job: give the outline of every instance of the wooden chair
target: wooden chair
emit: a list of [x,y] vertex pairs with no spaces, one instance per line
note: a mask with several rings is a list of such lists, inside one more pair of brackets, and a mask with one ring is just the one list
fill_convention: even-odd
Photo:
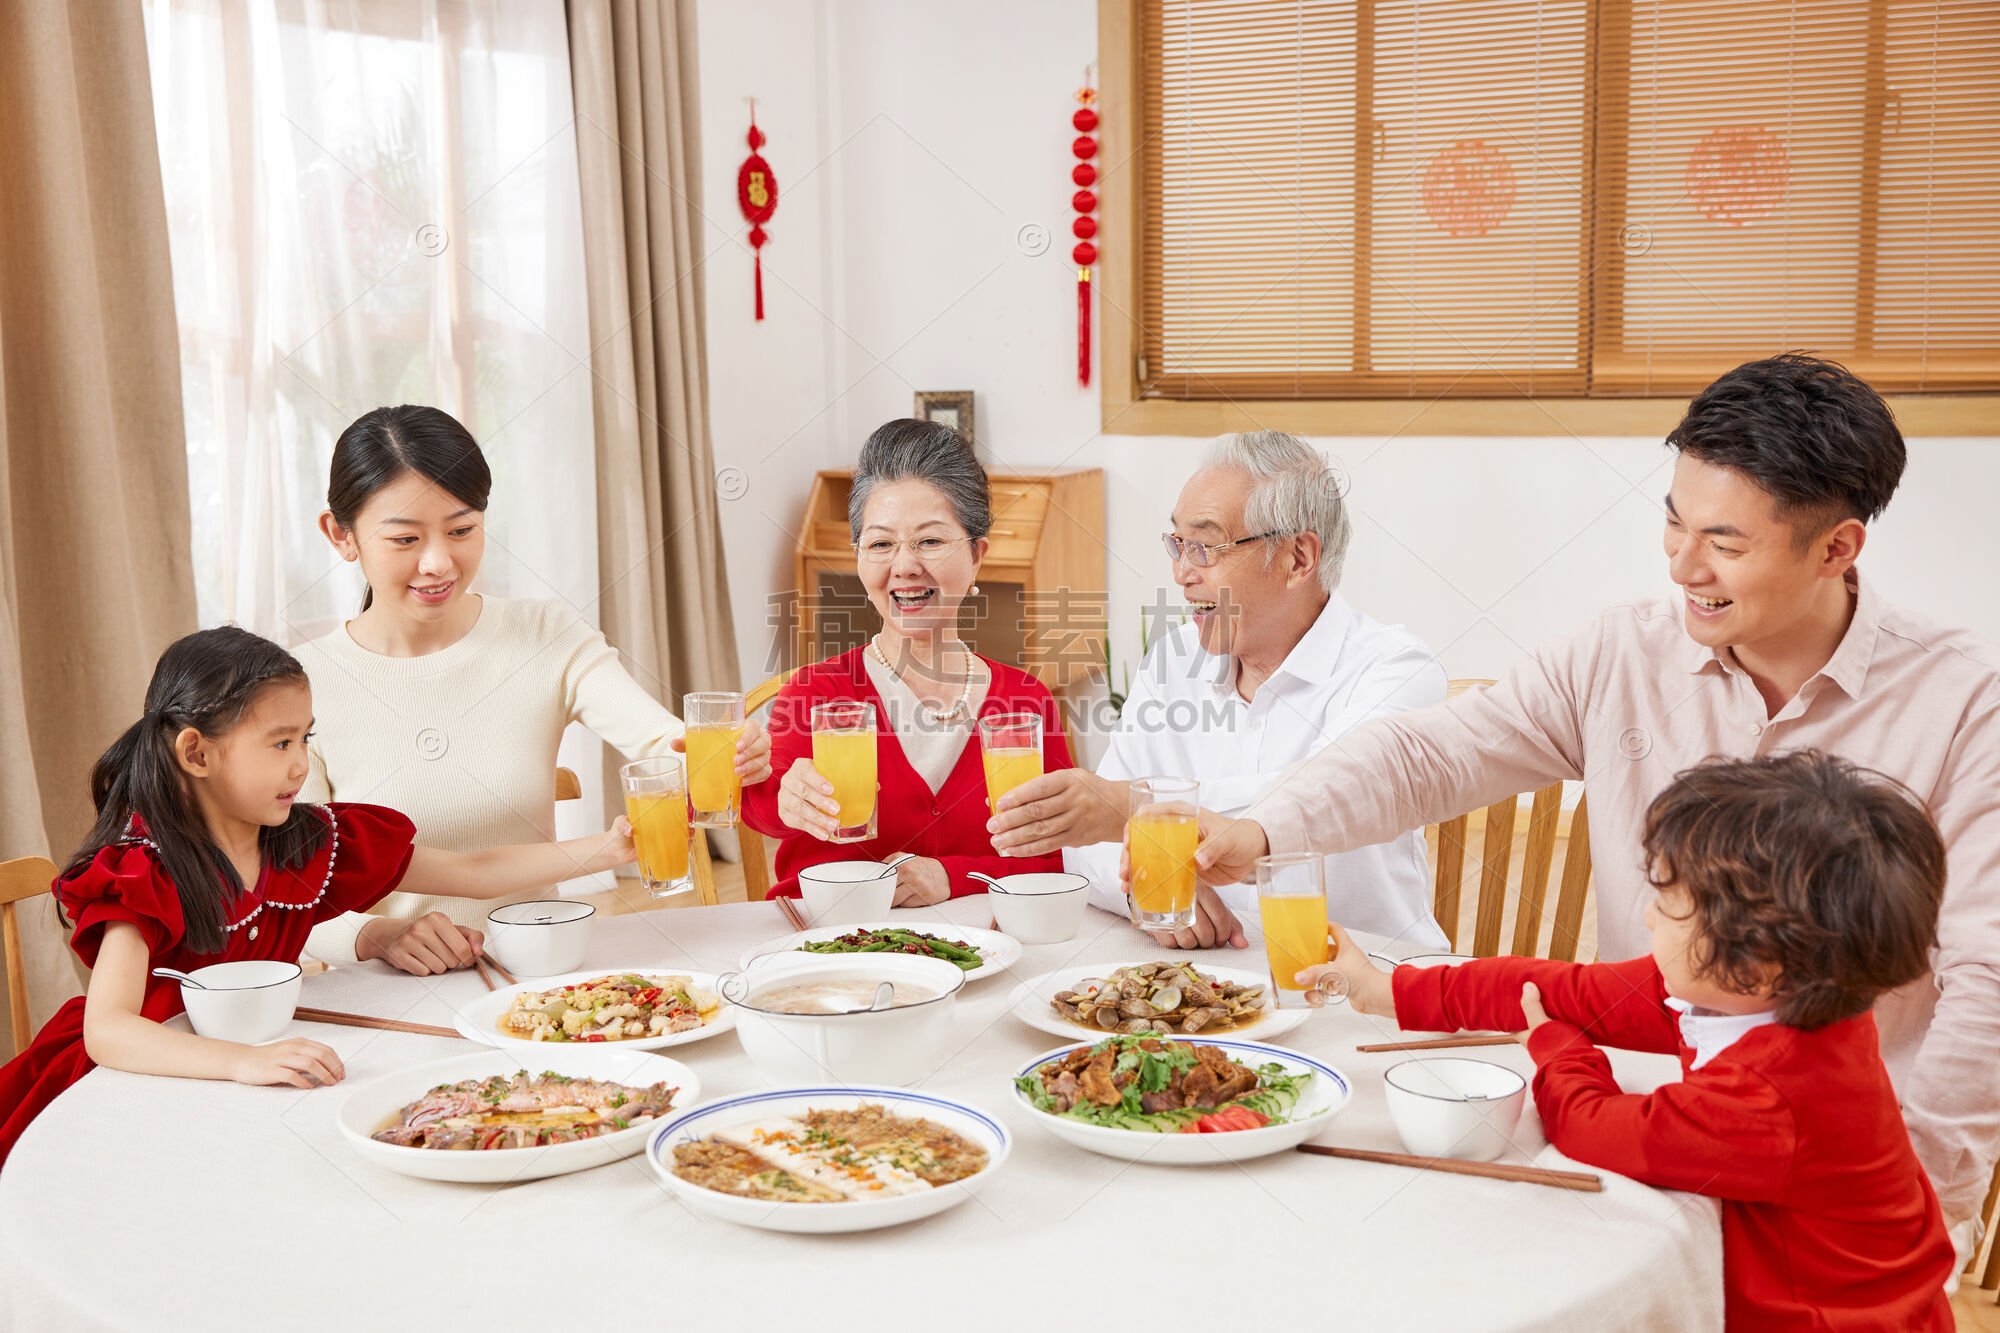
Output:
[[[759,901],[767,898],[773,885],[771,865],[765,838],[746,822],[739,822],[737,829],[744,873],[746,900]],[[745,694],[745,716],[753,715],[771,704],[781,689],[796,673],[796,669],[771,677]],[[773,780],[783,777],[774,773]]]
[[16,904],[49,892],[56,873],[56,867],[48,858],[32,856],[0,862],[0,949],[6,972],[11,1019],[12,1053],[18,1055],[30,1043],[32,1032],[29,1017],[27,988],[22,940]]
[[[1460,944],[1461,895],[1471,811],[1433,825],[1430,834],[1436,853],[1434,912],[1454,951],[1483,956],[1499,955],[1504,915],[1510,897],[1517,902],[1509,953],[1526,956],[1540,955],[1540,934],[1562,811],[1563,784],[1558,781],[1533,793],[1519,882],[1510,886],[1510,867],[1520,795],[1509,797],[1485,807],[1479,888],[1473,934],[1469,949]],[[1580,799],[1572,815],[1547,957],[1574,962],[1591,873],[1586,801]],[[1462,679],[1449,682],[1450,697],[1494,683],[1485,679]]]
[[[1961,1282],[1973,1281],[1976,1272],[1976,1285],[1982,1289],[2000,1286],[2000,1233],[2000,1191],[2000,1163],[1996,1163],[1995,1171],[1979,1215],[1985,1226],[1983,1266],[1981,1262],[1981,1246],[1976,1244],[1962,1275]],[[2000,1293],[1996,1293],[1996,1304],[2000,1304]]]

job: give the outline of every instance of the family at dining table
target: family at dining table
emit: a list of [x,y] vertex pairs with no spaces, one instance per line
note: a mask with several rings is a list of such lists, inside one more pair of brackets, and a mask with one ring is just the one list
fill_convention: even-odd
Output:
[[[1134,783],[1162,775],[1200,780],[1196,905],[1152,941],[1162,948],[1245,947],[1259,858],[1289,852],[1320,858],[1337,949],[1323,971],[1360,1007],[1422,1027],[1520,1030],[1537,1065],[1536,1099],[1557,1148],[1640,1179],[1724,1198],[1725,1280],[1733,1320],[1817,1327],[1952,1327],[1942,1292],[1972,1244],[2000,1132],[2000,673],[1974,637],[1892,605],[1857,568],[1870,529],[1901,481],[1906,447],[1881,396],[1841,366],[1791,353],[1737,367],[1696,396],[1673,433],[1663,541],[1672,596],[1608,609],[1483,688],[1447,699],[1445,673],[1425,644],[1341,597],[1351,527],[1344,488],[1319,452],[1292,436],[1263,430],[1219,439],[1176,498],[1159,558],[1190,614],[1149,648],[1095,768],[1074,764],[1057,698],[1029,672],[975,653],[959,634],[994,528],[988,476],[965,440],[942,424],[891,420],[861,446],[848,505],[856,571],[881,627],[864,645],[796,671],[733,751],[745,824],[777,841],[775,894],[797,893],[799,872],[829,861],[894,859],[898,907],[986,891],[982,876],[1068,869],[1117,917],[1131,912],[1125,839]],[[311,1088],[342,1078],[335,1052],[304,1037],[246,1048],[166,1027],[180,993],[150,970],[250,958],[371,961],[421,976],[471,965],[487,910],[633,858],[631,826],[555,842],[555,749],[575,722],[633,761],[684,749],[683,722],[570,607],[474,593],[493,478],[475,440],[443,410],[401,405],[364,414],[337,439],[319,529],[368,586],[357,615],[291,651],[232,626],[199,631],[166,650],[135,720],[92,771],[97,823],[52,887],[91,982],[0,1075],[0,1162],[36,1112],[93,1066]],[[1346,933],[1382,936],[1407,954],[1444,948],[1425,856],[1424,825],[1562,779],[1586,784],[1601,964],[1485,960],[1448,970],[1376,972]],[[872,717],[875,798],[858,832],[814,736],[829,709]],[[980,725],[1024,715],[1040,720],[1040,773],[989,801]],[[1599,1045],[1679,1053],[1685,1080],[1645,1099],[1618,1093]],[[1524,530],[1541,520],[1530,500],[1495,496]]]

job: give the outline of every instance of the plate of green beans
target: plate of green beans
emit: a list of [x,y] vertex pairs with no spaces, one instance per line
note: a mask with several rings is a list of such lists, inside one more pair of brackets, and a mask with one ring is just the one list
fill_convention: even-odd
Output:
[[759,956],[796,951],[820,954],[898,953],[937,958],[962,968],[969,982],[1001,973],[1019,959],[1023,949],[1017,940],[997,931],[925,920],[821,927],[765,942],[747,951],[740,963],[746,969]]

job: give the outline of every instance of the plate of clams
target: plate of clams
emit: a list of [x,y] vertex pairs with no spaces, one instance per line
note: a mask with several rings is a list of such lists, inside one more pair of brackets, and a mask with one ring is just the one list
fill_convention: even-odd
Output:
[[1173,1036],[1254,1034],[1261,1041],[1298,1025],[1310,1010],[1273,1008],[1267,978],[1262,972],[1195,964],[1185,959],[1117,964],[1079,964],[1040,976],[1018,985],[1012,998],[1012,1012],[1030,1027],[1072,1039],[1089,1032],[1150,1033]]

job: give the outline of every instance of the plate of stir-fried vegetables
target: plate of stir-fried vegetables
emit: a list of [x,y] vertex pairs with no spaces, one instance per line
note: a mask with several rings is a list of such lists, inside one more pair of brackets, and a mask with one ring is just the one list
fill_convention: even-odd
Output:
[[1014,1079],[1015,1094],[1036,1111],[1035,1123],[1077,1146],[1113,1157],[1163,1164],[1195,1164],[1244,1160],[1289,1149],[1316,1135],[1347,1102],[1351,1086],[1335,1068],[1288,1048],[1216,1038],[1186,1038],[1147,1033],[1115,1035],[1101,1042],[1070,1045],[1036,1056]]
[[461,1034],[478,1041],[514,1050],[583,1045],[614,1045],[637,1050],[653,1050],[702,1039],[734,1026],[734,1012],[722,1004],[715,975],[656,966],[625,969],[602,969],[549,978],[489,992],[458,1011],[454,1024]]
[[1011,937],[994,930],[953,925],[921,918],[898,921],[814,928],[758,945],[746,952],[740,963],[747,971],[760,956],[797,952],[821,954],[892,953],[931,957],[952,963],[965,971],[967,982],[998,975],[1022,956],[1022,945]]

